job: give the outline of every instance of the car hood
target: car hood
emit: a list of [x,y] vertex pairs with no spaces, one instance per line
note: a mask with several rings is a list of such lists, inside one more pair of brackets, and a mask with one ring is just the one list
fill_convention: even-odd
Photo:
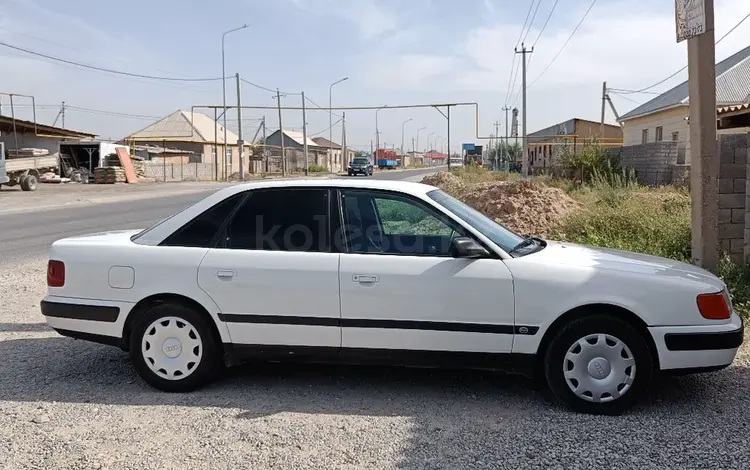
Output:
[[564,242],[547,241],[547,248],[528,256],[541,262],[583,267],[589,267],[599,270],[611,270],[635,274],[682,278],[705,283],[720,290],[725,287],[724,282],[719,278],[705,269],[686,263],[661,257],[608,248],[594,247]]

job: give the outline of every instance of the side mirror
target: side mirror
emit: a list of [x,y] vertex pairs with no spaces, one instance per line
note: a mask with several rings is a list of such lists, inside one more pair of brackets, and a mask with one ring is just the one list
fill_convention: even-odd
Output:
[[468,237],[457,237],[453,239],[450,252],[453,257],[458,258],[470,258],[472,259],[489,257],[489,252],[475,241]]

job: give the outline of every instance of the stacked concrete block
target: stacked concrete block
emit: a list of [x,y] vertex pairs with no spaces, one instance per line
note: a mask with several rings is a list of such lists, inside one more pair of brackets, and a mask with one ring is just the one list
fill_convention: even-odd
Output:
[[728,134],[720,135],[717,148],[719,160],[718,205],[719,209],[718,220],[718,233],[719,249],[721,253],[729,255],[731,259],[737,262],[742,262],[745,256],[745,241],[750,233],[750,226],[746,227],[746,221],[750,221],[750,217],[746,217],[748,195],[746,189],[746,181],[748,173],[747,159],[748,143],[748,134]]
[[620,167],[635,169],[639,183],[644,185],[655,186],[669,184],[673,184],[673,170],[677,162],[678,146],[677,142],[667,141],[662,142],[655,142],[639,145],[622,147],[620,154]]

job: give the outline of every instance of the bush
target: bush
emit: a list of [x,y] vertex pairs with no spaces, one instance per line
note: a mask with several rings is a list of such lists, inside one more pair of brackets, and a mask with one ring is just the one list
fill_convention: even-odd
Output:
[[660,256],[689,262],[691,253],[690,203],[688,196],[677,191],[663,190],[653,190],[635,187],[620,187],[609,185],[599,185],[579,191],[576,198],[584,203],[584,209],[571,215],[566,221],[556,237],[562,240],[591,245],[621,249]]
[[313,163],[308,165],[308,169],[309,173],[321,173],[326,172],[328,171],[327,167]]

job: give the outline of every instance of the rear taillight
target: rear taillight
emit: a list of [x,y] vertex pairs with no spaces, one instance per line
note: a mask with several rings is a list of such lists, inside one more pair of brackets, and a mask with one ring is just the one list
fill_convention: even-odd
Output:
[[719,292],[715,293],[698,295],[697,300],[698,309],[704,318],[712,320],[725,320],[731,318],[731,309],[724,292]]
[[47,283],[48,287],[63,287],[65,283],[65,266],[62,261],[54,260],[49,260],[48,264],[47,279]]

